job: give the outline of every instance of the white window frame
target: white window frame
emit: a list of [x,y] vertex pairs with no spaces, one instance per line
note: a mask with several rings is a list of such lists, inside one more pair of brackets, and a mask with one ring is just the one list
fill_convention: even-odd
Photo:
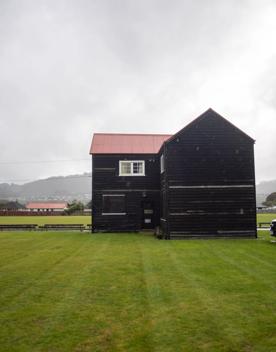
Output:
[[[103,198],[106,197],[125,197],[125,194],[103,194],[102,196]],[[121,212],[116,213],[112,212],[114,213],[109,212],[111,213],[102,212],[102,215],[126,215],[126,213],[125,212],[121,213]]]
[[[120,160],[119,163],[119,176],[145,176],[145,161],[143,160]],[[134,163],[142,163],[142,173],[134,173],[133,171],[133,167]],[[122,170],[122,164],[125,163],[130,163],[131,165],[131,173],[123,173]]]
[[162,154],[160,158],[160,171],[161,175],[165,170],[164,163],[164,155]]

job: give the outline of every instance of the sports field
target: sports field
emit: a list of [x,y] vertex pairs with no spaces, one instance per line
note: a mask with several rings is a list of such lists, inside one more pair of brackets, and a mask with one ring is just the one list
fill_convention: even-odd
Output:
[[257,222],[270,222],[274,219],[276,219],[276,214],[268,214],[264,213],[266,214],[258,214],[257,217]]
[[262,231],[257,240],[213,240],[159,241],[150,235],[134,234],[108,234],[32,232],[0,232],[0,351],[175,351],[276,351],[276,269],[276,243],[271,242],[267,231]]
[[[0,216],[0,224],[36,224],[40,225],[49,224],[59,224],[57,223],[68,224],[77,223],[86,225],[91,223],[91,216]],[[258,222],[267,222],[273,220],[271,219],[276,219],[276,214],[258,214],[257,219]]]
[[0,224],[37,224],[40,226],[47,224],[82,224],[86,225],[91,223],[91,216],[0,216]]

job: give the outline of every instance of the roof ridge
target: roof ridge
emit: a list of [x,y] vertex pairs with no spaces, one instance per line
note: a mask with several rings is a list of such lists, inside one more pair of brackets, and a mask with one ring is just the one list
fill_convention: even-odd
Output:
[[36,203],[45,204],[50,204],[48,203],[55,204],[65,204],[68,202],[64,201],[30,201],[25,204],[38,204]]

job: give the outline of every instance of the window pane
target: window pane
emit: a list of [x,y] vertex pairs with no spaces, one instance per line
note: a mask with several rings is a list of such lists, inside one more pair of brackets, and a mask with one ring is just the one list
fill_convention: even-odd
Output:
[[162,174],[164,171],[164,157],[162,153],[160,160],[160,170]]
[[125,213],[126,209],[125,208],[125,196],[123,195],[103,195],[103,213]]
[[143,163],[141,162],[133,162],[133,173],[136,174],[143,174]]
[[121,173],[124,174],[131,174],[131,163],[129,162],[122,162],[121,165]]

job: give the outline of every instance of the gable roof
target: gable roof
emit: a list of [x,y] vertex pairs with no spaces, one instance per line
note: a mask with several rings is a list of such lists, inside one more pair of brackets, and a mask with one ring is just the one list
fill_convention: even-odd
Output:
[[91,145],[90,154],[154,154],[158,153],[160,149],[164,142],[169,139],[173,135],[165,134],[125,134],[95,133]]
[[212,109],[210,108],[207,110],[202,114],[198,117],[192,121],[187,125],[175,134],[171,136],[172,137],[165,142],[169,142],[173,140],[179,136],[181,134],[187,131],[199,122],[203,120],[212,116],[214,116],[218,117],[222,120],[227,124],[233,128],[238,133],[249,140],[253,143],[255,143],[255,140],[248,135],[230,122],[222,116]]
[[201,121],[214,116],[219,118],[225,122],[229,126],[242,136],[255,144],[255,140],[231,123],[226,119],[210,108],[179,131],[175,135],[165,134],[127,134],[105,133],[95,133],[93,136],[92,142],[90,150],[90,154],[157,154],[165,142],[168,143],[176,138],[181,134],[184,133]]

